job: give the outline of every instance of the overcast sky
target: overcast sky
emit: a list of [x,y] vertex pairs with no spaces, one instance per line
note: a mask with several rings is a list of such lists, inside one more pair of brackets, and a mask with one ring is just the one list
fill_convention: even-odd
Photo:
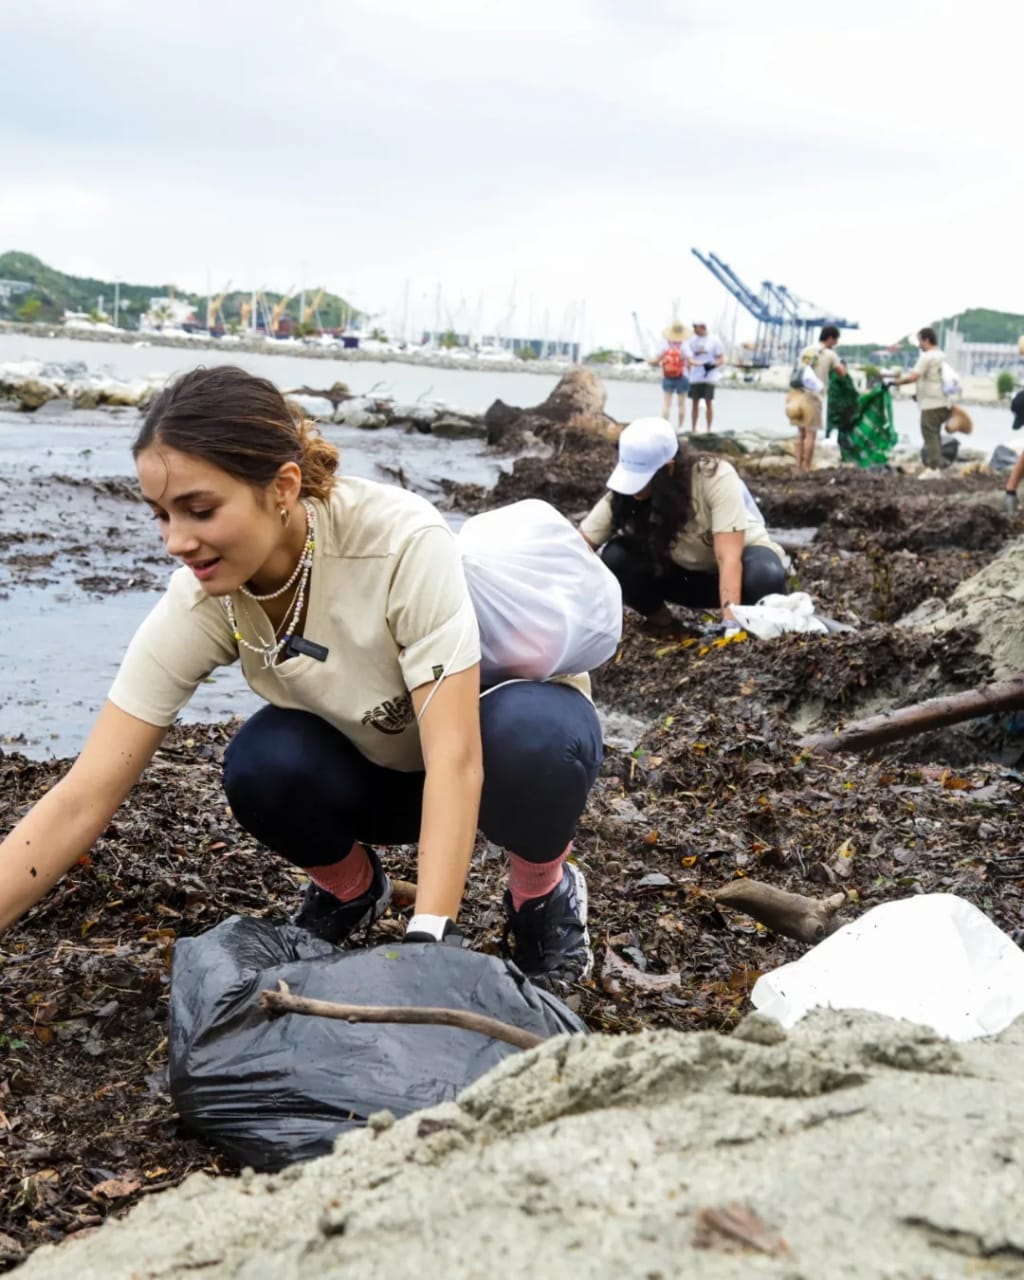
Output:
[[[273,0],[0,0],[0,249],[24,249],[69,272],[191,288],[325,286],[391,322],[428,323],[440,306],[441,322],[567,335],[584,314],[586,344],[631,342],[635,310],[644,329],[661,331],[677,299],[682,317],[732,330],[734,305],[689,249],[713,250],[754,286],[767,278],[861,325],[861,340],[890,340],[969,305],[1022,311],[1022,12],[1019,0],[844,5],[701,0]],[[752,334],[753,324],[740,312],[737,336]]]

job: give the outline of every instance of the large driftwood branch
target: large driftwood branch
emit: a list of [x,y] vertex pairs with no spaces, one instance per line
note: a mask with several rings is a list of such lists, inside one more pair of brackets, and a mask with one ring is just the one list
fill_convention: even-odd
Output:
[[809,735],[799,739],[799,746],[805,750],[833,752],[844,751],[856,752],[964,721],[1002,712],[1024,709],[1024,677],[1017,677],[963,693],[934,698],[918,704],[852,722],[839,732]]
[[779,934],[809,944],[817,943],[838,927],[834,916],[847,900],[846,893],[838,892],[825,899],[813,899],[806,896],[782,890],[755,880],[744,878],[730,882],[709,895],[717,902],[740,911]]
[[289,1013],[318,1016],[353,1022],[431,1025],[447,1025],[506,1042],[524,1050],[543,1044],[544,1038],[491,1017],[461,1010],[429,1007],[398,1007],[350,1005],[292,995],[285,990],[264,990],[261,994],[261,1008],[274,1015]]

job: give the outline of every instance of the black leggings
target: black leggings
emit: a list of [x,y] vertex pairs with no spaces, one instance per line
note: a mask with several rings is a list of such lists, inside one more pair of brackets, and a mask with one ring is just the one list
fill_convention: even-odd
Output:
[[[670,562],[661,575],[656,574],[648,554],[634,538],[624,535],[611,540],[601,549],[601,556],[621,584],[624,603],[645,616],[654,613],[667,601],[695,608],[719,608],[719,572],[689,570]],[[764,546],[749,546],[742,552],[742,585],[741,600],[733,603],[753,604],[769,593],[789,593],[785,567],[772,549]]]
[[[418,840],[425,773],[396,771],[370,762],[341,732],[309,712],[265,706],[245,723],[228,746],[224,763],[224,789],[238,823],[260,841],[301,868],[341,862],[356,840],[372,845],[413,843]],[[547,862],[557,857],[572,838],[603,757],[602,731],[594,707],[578,690],[560,683],[516,682],[497,688],[479,701],[485,774],[479,825],[486,838],[531,862]]]

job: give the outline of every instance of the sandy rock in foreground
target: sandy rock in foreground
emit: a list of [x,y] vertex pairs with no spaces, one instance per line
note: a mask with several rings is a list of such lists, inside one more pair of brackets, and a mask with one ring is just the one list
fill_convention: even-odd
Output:
[[[505,1063],[449,1104],[340,1138],[333,1156],[274,1175],[213,1180],[198,1174],[86,1237],[38,1250],[18,1274],[29,1280],[150,1280],[201,1272],[209,1280],[446,1277],[667,1277],[682,1276],[915,1280],[1024,1275],[1024,1019],[995,1039],[955,1047],[924,1029],[871,1016],[819,1013],[787,1033],[754,1015],[732,1036],[659,1032],[633,1037],[562,1038]],[[744,1243],[714,1225],[735,1217],[738,1205]]]
[[1010,678],[1024,673],[1024,628],[1020,625],[1024,605],[1024,538],[1018,538],[978,572],[963,581],[946,601],[938,600],[925,601],[917,609],[900,620],[901,625],[940,632],[960,628],[975,628],[979,634],[978,650],[992,658],[994,679]]

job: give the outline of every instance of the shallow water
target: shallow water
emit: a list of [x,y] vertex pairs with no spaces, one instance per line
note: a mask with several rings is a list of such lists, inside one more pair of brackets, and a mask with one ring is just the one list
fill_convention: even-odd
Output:
[[[86,482],[131,476],[130,446],[137,413],[81,412],[54,403],[33,415],[0,413],[0,744],[34,757],[65,756],[77,753],[111,684],[122,652],[136,627],[152,606],[172,569],[145,508],[123,495]],[[341,448],[345,472],[392,483],[400,470],[410,488],[436,499],[442,477],[491,487],[511,461],[490,455],[482,441],[443,440],[389,429],[372,433],[334,425],[325,431]],[[235,668],[226,668],[200,686],[181,718],[189,723],[249,714],[260,705]]]

